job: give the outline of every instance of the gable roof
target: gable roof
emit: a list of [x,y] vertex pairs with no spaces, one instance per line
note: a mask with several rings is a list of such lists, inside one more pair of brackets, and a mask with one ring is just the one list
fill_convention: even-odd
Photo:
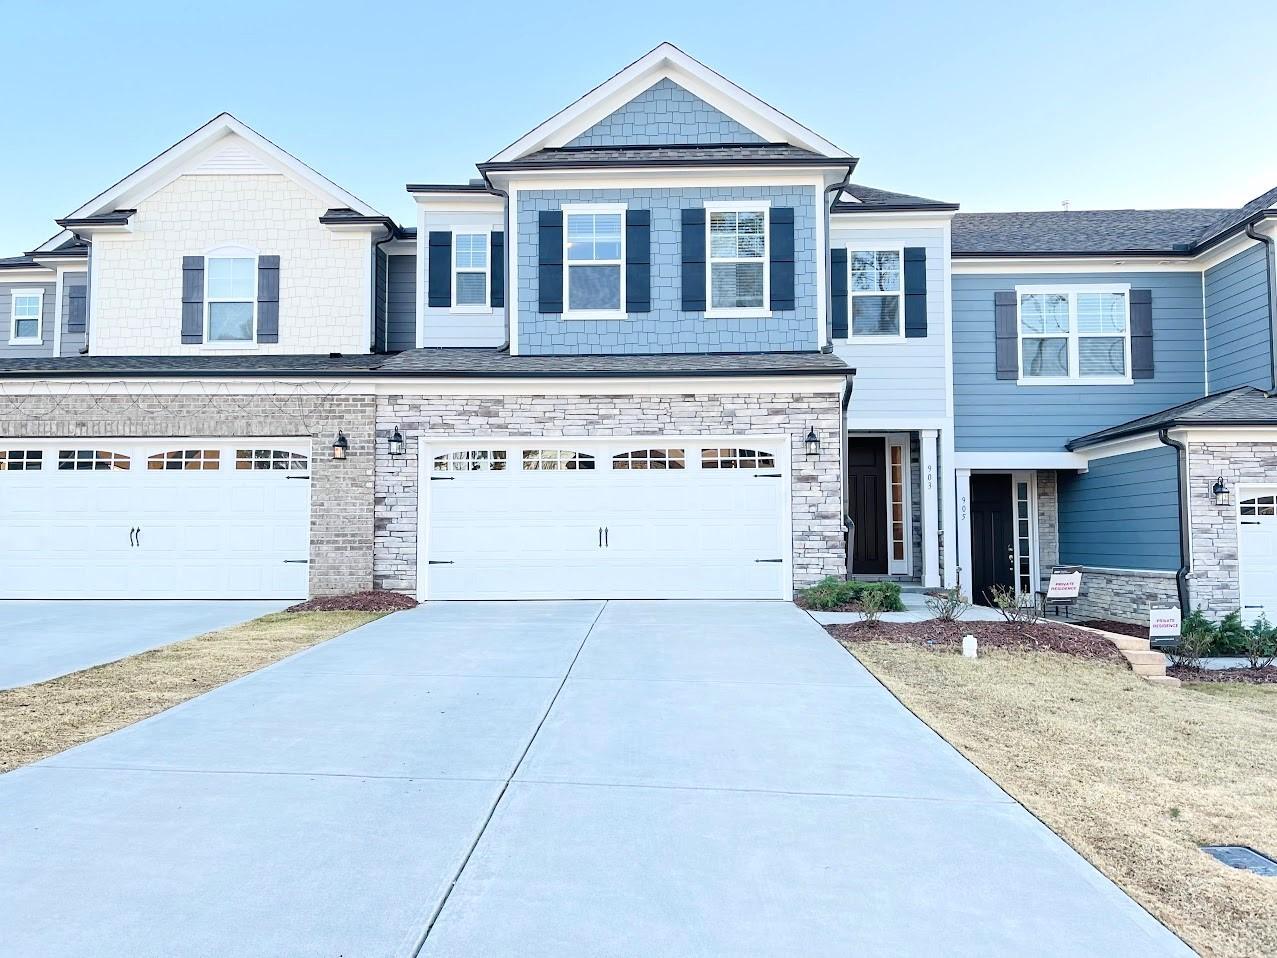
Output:
[[1209,224],[1198,239],[1199,244],[1205,244],[1243,225],[1253,217],[1277,207],[1277,187],[1253,199],[1236,210],[1228,211]]
[[[304,184],[331,200],[331,206],[352,209],[365,216],[381,216],[379,212],[299,160],[228,113],[221,113],[69,214],[64,220],[74,222],[113,213],[117,210],[136,207],[138,200],[153,193],[201,160],[216,159],[226,168],[247,168],[264,163]],[[219,158],[211,156],[220,146],[223,152]]]
[[664,42],[527,133],[491,158],[490,164],[509,163],[546,148],[561,148],[663,79],[668,79],[769,142],[786,143],[826,156],[843,156],[844,152],[827,140],[719,74],[670,43]]
[[[858,184],[848,184],[840,193],[832,208],[832,213],[883,212],[924,210],[945,211],[955,211],[959,208],[958,204],[880,189]],[[844,199],[843,196],[850,196],[852,200]]]
[[1092,254],[1159,254],[1188,255],[1205,228],[1227,211],[1217,209],[1127,210],[1013,212],[1009,213],[959,213],[952,219],[953,256],[1002,256]]
[[1071,451],[1115,440],[1168,428],[1195,426],[1277,426],[1277,397],[1255,387],[1243,386],[1194,400],[1072,440],[1065,447]]

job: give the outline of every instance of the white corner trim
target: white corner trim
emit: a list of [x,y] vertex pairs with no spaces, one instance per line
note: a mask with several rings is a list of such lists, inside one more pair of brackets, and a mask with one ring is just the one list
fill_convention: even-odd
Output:
[[971,452],[956,451],[954,457],[955,468],[973,471],[1012,471],[1041,469],[1048,470],[1075,470],[1087,468],[1088,457],[1081,453],[1041,451]]

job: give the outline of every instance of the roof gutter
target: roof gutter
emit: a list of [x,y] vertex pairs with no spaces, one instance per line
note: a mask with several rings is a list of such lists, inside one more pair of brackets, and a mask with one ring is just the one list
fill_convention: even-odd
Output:
[[1255,221],[1246,223],[1245,236],[1263,244],[1265,248],[1265,269],[1270,326],[1269,335],[1270,385],[1267,395],[1271,397],[1277,393],[1277,280],[1274,275],[1274,257],[1277,245],[1272,237],[1255,230]]
[[1177,450],[1178,519],[1180,564],[1176,572],[1176,583],[1181,612],[1186,616],[1191,612],[1190,598],[1187,578],[1189,571],[1190,540],[1187,519],[1189,513],[1187,479],[1187,449],[1184,443],[1169,436],[1169,427],[1164,427],[1157,432],[1160,443]]

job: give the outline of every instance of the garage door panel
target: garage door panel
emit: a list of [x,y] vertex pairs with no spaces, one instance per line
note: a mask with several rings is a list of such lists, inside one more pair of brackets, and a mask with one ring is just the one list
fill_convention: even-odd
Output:
[[1249,621],[1264,613],[1270,621],[1277,621],[1277,486],[1258,487],[1249,486],[1239,491],[1238,514],[1239,556],[1238,581],[1244,617]]
[[[788,480],[774,470],[700,470],[690,454],[687,469],[609,469],[613,448],[591,447],[600,466],[597,470],[521,472],[519,449],[507,449],[508,470],[424,476],[422,563],[426,596],[433,599],[588,598],[780,598],[787,595],[789,544],[787,540]],[[600,529],[606,529],[606,542],[600,543]]]
[[[299,448],[292,470],[236,470],[233,444],[209,442],[204,448],[220,450],[220,457],[205,457],[221,468],[146,469],[155,447],[95,441],[95,448],[130,457],[131,469],[65,470],[49,468],[16,474],[0,472],[0,487],[13,544],[0,552],[0,598],[304,598],[308,593],[308,565],[285,560],[306,560],[309,552],[309,482],[289,479],[306,461]],[[46,451],[46,465],[55,459]]]

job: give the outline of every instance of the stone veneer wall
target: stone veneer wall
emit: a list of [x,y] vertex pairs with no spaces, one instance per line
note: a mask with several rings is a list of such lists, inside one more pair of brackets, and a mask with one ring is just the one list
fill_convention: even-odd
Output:
[[[377,587],[414,593],[417,579],[417,542],[418,444],[425,438],[469,437],[518,438],[545,434],[597,438],[700,433],[726,435],[788,434],[791,438],[794,586],[805,587],[825,576],[845,574],[839,432],[843,424],[839,394],[719,394],[687,393],[654,395],[489,395],[479,396],[393,395],[380,397],[377,413],[376,521],[373,576]],[[801,441],[813,425],[822,437],[822,451],[816,460],[806,458]],[[407,454],[392,459],[385,453],[388,436],[398,427],[407,441]]]
[[[1189,490],[1191,521],[1192,559],[1190,567],[1190,594],[1193,604],[1215,619],[1240,608],[1237,502],[1240,498],[1240,485],[1277,482],[1277,442],[1220,443],[1190,442],[1189,447]],[[1233,493],[1233,505],[1225,507],[1215,506],[1210,489],[1220,475]]]
[[1059,542],[1057,480],[1055,470],[1036,471],[1038,564],[1041,588],[1045,590],[1049,582],[1053,567],[1059,564]]
[[[0,438],[155,438],[175,436],[208,438],[295,437],[312,439],[310,589],[314,595],[338,594],[372,588],[373,528],[373,438],[375,397],[365,395],[322,398],[284,393],[268,395],[155,395],[139,396],[64,394],[49,396],[0,395]],[[350,445],[348,460],[334,463],[327,452],[339,428],[347,434]]]

